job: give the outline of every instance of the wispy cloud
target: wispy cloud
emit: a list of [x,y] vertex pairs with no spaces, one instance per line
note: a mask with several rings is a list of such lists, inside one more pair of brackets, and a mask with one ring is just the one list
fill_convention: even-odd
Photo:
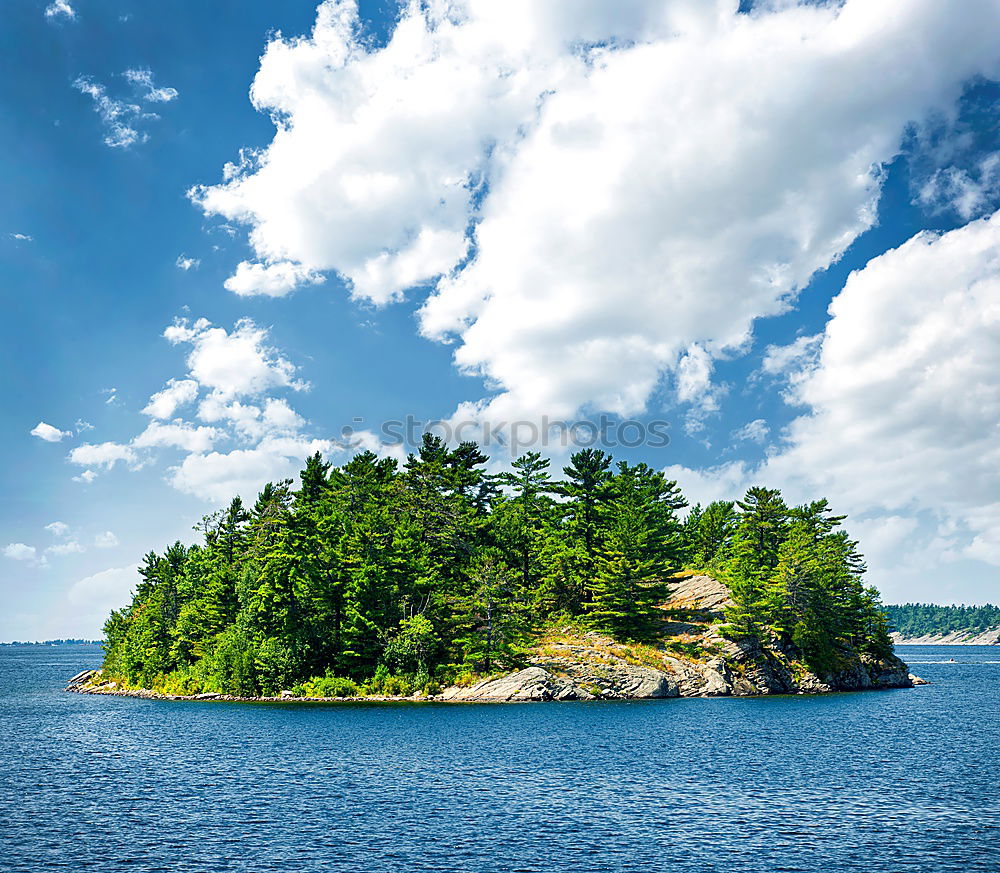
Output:
[[30,235],[18,232],[14,232],[9,234],[10,238],[19,241],[24,241],[29,242],[33,241],[33,237]]
[[104,86],[87,77],[78,77],[72,85],[93,100],[95,110],[101,118],[106,130],[104,141],[110,148],[127,148],[138,142],[148,141],[148,134],[141,132],[133,125],[140,119],[154,117],[144,114],[140,106],[109,97]]
[[150,102],[171,102],[179,96],[179,92],[173,87],[159,87],[155,85],[153,73],[149,68],[144,69],[130,69],[125,71],[124,75],[127,80],[140,89],[144,89],[145,93],[141,95],[143,100]]
[[183,254],[176,259],[176,266],[185,271],[196,269],[200,266],[200,259],[190,258]]
[[134,96],[129,99],[113,97],[108,94],[106,87],[87,76],[80,76],[73,83],[74,87],[91,98],[96,112],[100,116],[105,127],[104,141],[110,148],[128,148],[135,144],[147,142],[150,136],[141,127],[142,122],[159,120],[159,114],[145,110],[141,103],[166,103],[178,98],[178,90],[168,87],[156,87],[151,70],[146,69],[128,69],[123,75],[133,87]]

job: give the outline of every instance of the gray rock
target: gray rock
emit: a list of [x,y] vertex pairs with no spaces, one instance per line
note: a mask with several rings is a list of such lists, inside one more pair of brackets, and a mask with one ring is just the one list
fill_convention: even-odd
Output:
[[504,702],[521,701],[582,700],[593,699],[593,695],[568,680],[554,675],[541,667],[530,667],[520,671],[493,679],[486,680],[468,688],[449,688],[442,695],[442,699],[460,701]]

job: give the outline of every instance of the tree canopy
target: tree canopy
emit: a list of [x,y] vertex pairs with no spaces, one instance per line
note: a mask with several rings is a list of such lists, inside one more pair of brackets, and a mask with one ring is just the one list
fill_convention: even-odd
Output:
[[248,696],[301,687],[393,691],[428,689],[464,674],[482,674],[521,666],[534,634],[558,619],[575,621],[623,640],[657,641],[662,635],[663,610],[672,579],[683,569],[713,573],[727,583],[733,596],[724,631],[733,638],[776,639],[797,648],[818,668],[830,668],[847,648],[881,654],[892,651],[876,592],[861,583],[865,567],[856,547],[824,500],[789,508],[775,489],[751,488],[741,500],[694,507],[683,517],[687,503],[676,483],[645,464],[616,463],[602,451],[586,449],[572,455],[560,478],[552,474],[549,461],[533,451],[515,460],[509,472],[489,474],[486,457],[473,442],[452,447],[427,434],[404,464],[364,451],[337,468],[317,454],[307,459],[297,490],[289,479],[265,485],[250,509],[238,498],[197,525],[202,540],[191,546],[177,543],[145,557],[131,603],[112,613],[105,626],[105,671],[127,685],[177,691],[211,690]]

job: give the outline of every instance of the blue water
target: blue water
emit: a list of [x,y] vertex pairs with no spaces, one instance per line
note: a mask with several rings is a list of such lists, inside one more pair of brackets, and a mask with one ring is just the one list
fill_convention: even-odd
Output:
[[878,871],[991,871],[1000,870],[1000,647],[901,647],[913,670],[936,684],[915,689],[809,697],[490,705],[305,705],[159,702],[62,693],[67,677],[101,660],[97,647],[0,648],[0,868],[4,871],[92,870],[173,871],[602,871]]

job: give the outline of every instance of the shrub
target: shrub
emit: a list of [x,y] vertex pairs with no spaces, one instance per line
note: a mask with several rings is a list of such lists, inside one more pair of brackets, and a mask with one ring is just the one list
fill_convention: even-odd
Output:
[[353,680],[342,677],[324,676],[326,677],[316,677],[296,687],[293,692],[299,696],[328,698],[333,697],[356,697],[361,690]]
[[196,676],[182,670],[178,670],[168,674],[159,676],[153,684],[153,690],[164,694],[188,696],[200,693],[204,690],[200,679]]
[[383,687],[383,693],[387,696],[406,696],[412,693],[412,687],[410,682],[403,676],[389,676],[385,681]]
[[440,693],[442,689],[438,682],[433,679],[430,679],[423,685],[422,690],[426,696],[434,696]]

